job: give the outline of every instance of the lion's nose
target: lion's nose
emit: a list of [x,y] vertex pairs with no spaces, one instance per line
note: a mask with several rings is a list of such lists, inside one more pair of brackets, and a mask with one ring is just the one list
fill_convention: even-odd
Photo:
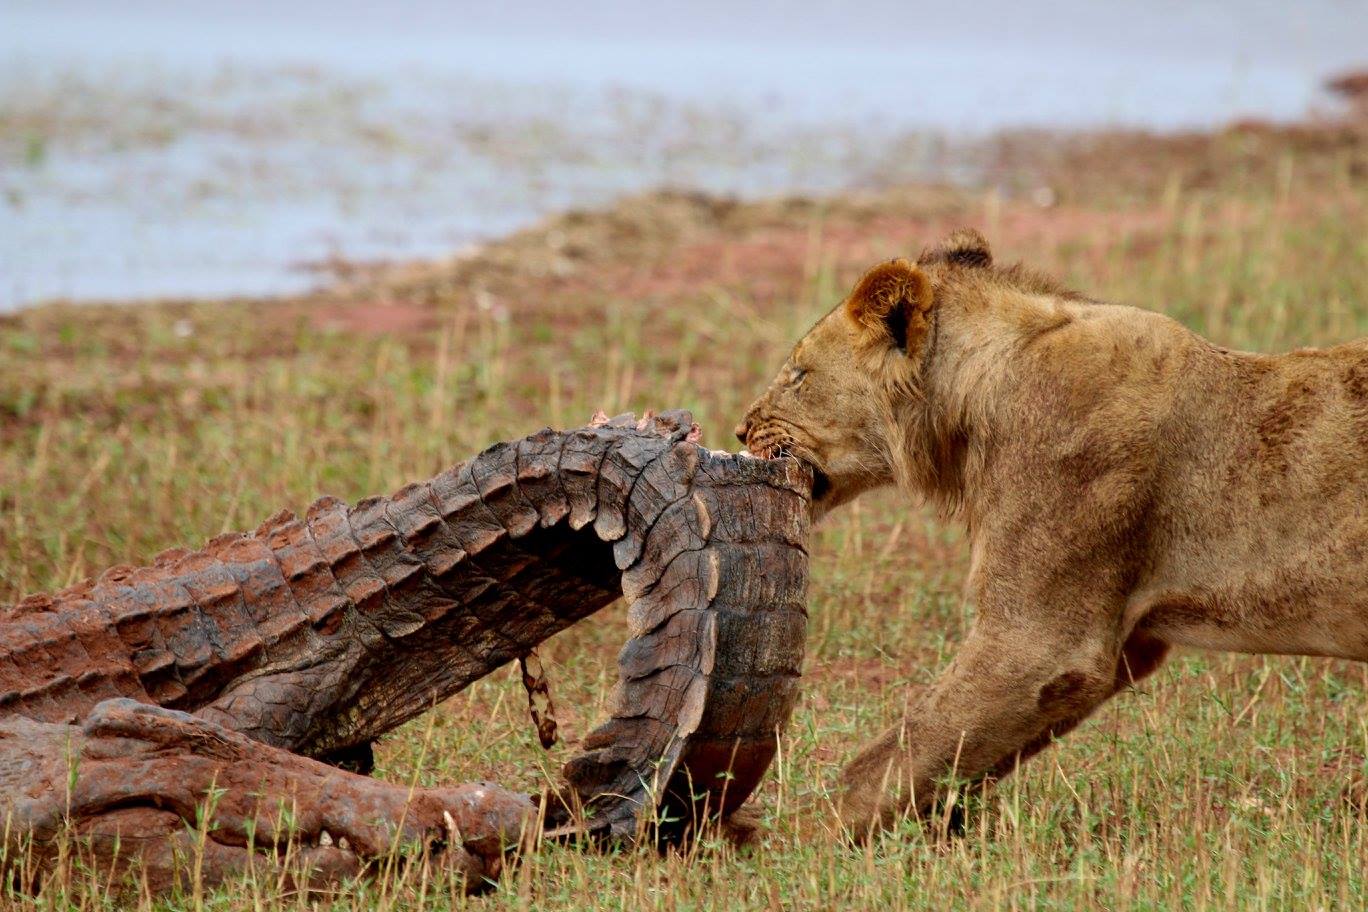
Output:
[[736,436],[741,443],[746,443],[750,430],[750,424],[747,418],[737,424],[734,430]]

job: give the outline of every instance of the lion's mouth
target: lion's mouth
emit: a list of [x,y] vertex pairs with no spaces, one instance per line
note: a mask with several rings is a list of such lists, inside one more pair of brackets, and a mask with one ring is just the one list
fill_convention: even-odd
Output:
[[[811,499],[813,503],[820,503],[832,490],[832,481],[811,452],[785,435],[767,445],[758,446],[753,443],[749,448],[749,455],[762,459],[794,458],[808,466],[813,476]],[[696,444],[701,442],[702,430],[698,423],[692,423],[684,439]],[[603,410],[597,410],[588,422],[590,426],[606,425],[610,420]],[[646,430],[655,418],[655,410],[648,410],[637,422],[638,430]]]
[[793,458],[801,462],[809,468],[813,476],[813,481],[811,498],[814,503],[824,499],[832,490],[831,478],[822,468],[815,456],[806,449],[790,440],[783,440],[766,446],[757,448],[753,447],[751,451],[757,458],[766,459]]

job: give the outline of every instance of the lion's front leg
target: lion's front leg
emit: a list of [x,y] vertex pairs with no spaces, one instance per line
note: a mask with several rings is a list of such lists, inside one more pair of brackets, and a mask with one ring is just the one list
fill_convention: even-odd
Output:
[[1121,649],[1112,633],[1100,624],[1092,635],[1019,626],[981,619],[953,663],[930,690],[909,709],[902,721],[860,752],[842,773],[836,806],[843,826],[858,840],[890,826],[902,815],[928,810],[944,777],[971,778],[1010,771],[1018,756],[1026,757],[1083,719],[1128,680],[1118,679]]

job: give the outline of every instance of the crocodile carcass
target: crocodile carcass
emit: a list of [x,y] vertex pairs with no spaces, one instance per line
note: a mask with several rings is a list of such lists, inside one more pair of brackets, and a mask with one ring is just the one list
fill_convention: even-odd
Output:
[[[250,534],[220,536],[198,551],[168,551],[147,568],[121,568],[59,593],[29,597],[0,618],[0,812],[8,821],[9,856],[22,843],[39,856],[66,836],[87,837],[95,854],[138,858],[154,882],[168,882],[204,802],[212,797],[217,819],[202,835],[204,881],[223,880],[253,862],[276,863],[282,844],[298,840],[318,876],[351,873],[400,839],[453,855],[475,886],[497,874],[505,848],[526,835],[538,813],[533,800],[487,784],[416,790],[367,778],[372,741],[621,596],[627,599],[630,639],[621,654],[611,719],[591,734],[564,772],[570,798],[548,812],[559,827],[634,839],[647,819],[691,823],[701,814],[727,814],[750,795],[768,766],[795,700],[805,625],[808,470],[793,460],[760,460],[708,451],[694,443],[689,414],[676,411],[638,421],[631,416],[499,444],[433,479],[349,507],[334,499],[319,500],[303,518],[281,512]],[[290,828],[280,827],[282,801],[291,804]]]

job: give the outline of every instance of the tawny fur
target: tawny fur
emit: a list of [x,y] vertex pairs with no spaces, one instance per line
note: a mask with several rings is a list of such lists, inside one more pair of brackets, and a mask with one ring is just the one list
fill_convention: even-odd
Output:
[[737,432],[758,455],[793,451],[819,469],[817,514],[892,482],[965,522],[973,554],[965,595],[976,605],[976,622],[957,656],[935,685],[912,703],[903,721],[861,752],[843,772],[837,811],[858,838],[934,803],[942,779],[1000,775],[1078,723],[1115,692],[1158,668],[1170,646],[1368,659],[1368,342],[1273,355],[1228,351],[1155,312],[1092,301],[1022,267],[998,268],[981,236],[963,230],[917,260],[883,263],[799,342],[768,390],[752,405]]

